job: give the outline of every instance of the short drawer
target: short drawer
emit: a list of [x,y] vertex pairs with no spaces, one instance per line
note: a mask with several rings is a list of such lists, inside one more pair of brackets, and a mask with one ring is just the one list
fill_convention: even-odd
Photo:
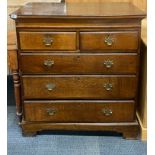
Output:
[[25,50],[62,50],[60,51],[66,50],[70,51],[71,50],[76,50],[76,32],[19,32],[20,49]]
[[138,47],[138,32],[136,31],[125,31],[119,32],[115,31],[117,32],[81,32],[80,35],[80,49],[83,50],[118,50],[136,50]]
[[22,54],[20,58],[21,59],[21,63],[20,67],[23,73],[26,74],[135,74],[137,70],[137,55],[135,54],[60,54],[30,54],[25,53],[27,54]]
[[71,100],[73,101],[63,101],[57,100],[59,101],[25,101],[24,104],[25,120],[28,121],[43,121],[48,122],[46,121],[53,122],[83,122],[81,123],[90,122],[99,122],[97,123],[104,122],[129,122],[134,120],[134,108],[135,106],[134,101],[130,100],[126,101],[90,101],[84,100],[86,101]]
[[44,76],[26,76],[26,75],[22,77],[22,78],[24,94],[24,98],[27,99],[120,99],[130,99],[135,97],[136,89],[136,76],[132,75],[128,76],[125,75],[119,76],[94,75],[60,75],[48,76],[50,75]]

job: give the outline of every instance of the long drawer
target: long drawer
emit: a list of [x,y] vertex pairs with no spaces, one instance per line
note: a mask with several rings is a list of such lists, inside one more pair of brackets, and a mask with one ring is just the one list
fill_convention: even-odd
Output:
[[68,101],[69,100],[63,101],[59,100],[57,101],[53,101],[49,100],[51,101],[24,101],[25,120],[27,121],[31,121],[62,122],[99,122],[97,123],[104,122],[129,122],[134,120],[134,109],[135,105],[133,100],[121,101],[96,101],[91,100],[87,101],[80,101],[76,100]]
[[80,35],[80,49],[83,50],[118,50],[136,50],[138,47],[138,32],[136,31],[113,31],[109,32],[81,32]]
[[19,32],[19,35],[20,49],[25,50],[61,50],[59,51],[68,50],[66,51],[76,50],[76,32]]
[[22,53],[20,58],[21,60],[20,67],[23,74],[135,74],[137,70],[137,54],[85,54],[52,54],[48,53],[44,54],[43,53],[39,54],[34,54]]
[[52,76],[46,75],[48,76],[23,76],[22,79],[24,95],[25,100],[26,99],[130,99],[135,97],[136,91],[136,76],[132,75],[116,76],[98,75],[58,75]]

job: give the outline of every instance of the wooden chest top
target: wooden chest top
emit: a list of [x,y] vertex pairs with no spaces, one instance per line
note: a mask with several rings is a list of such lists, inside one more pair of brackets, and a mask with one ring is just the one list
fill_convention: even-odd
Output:
[[144,12],[143,12],[136,7],[130,3],[114,3],[116,2],[108,3],[110,2],[106,3],[59,3],[29,3],[18,10],[12,14],[11,15],[12,18],[42,18],[40,17],[47,18],[73,18],[120,18],[142,18],[145,16]]

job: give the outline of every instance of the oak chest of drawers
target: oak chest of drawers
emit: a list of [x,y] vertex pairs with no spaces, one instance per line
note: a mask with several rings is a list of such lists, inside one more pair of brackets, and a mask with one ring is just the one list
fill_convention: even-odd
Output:
[[16,24],[18,49],[18,68],[13,71],[15,87],[17,113],[24,134],[28,135],[32,135],[39,131],[46,130],[74,130],[97,131],[114,131],[122,133],[125,138],[136,138],[138,133],[138,124],[136,118],[136,108],[137,102],[139,77],[140,57],[140,45],[141,19],[145,17],[145,14],[129,3],[87,3],[83,4],[79,3],[29,3],[10,15],[15,20]]

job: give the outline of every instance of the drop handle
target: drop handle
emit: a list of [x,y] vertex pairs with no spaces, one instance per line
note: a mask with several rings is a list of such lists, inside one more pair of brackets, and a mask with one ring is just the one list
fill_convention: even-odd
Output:
[[51,91],[56,87],[55,84],[51,83],[47,84],[45,85],[47,86],[45,86],[48,91]]
[[44,45],[48,47],[52,45],[53,43],[53,38],[50,37],[50,35],[45,35],[45,38],[44,36],[43,41]]
[[113,112],[112,111],[112,110],[108,108],[104,108],[101,110],[103,115],[107,116],[111,116]]
[[114,40],[110,34],[109,33],[106,37],[105,35],[104,42],[105,42],[107,46],[112,46],[114,42]]
[[105,59],[104,64],[106,67],[107,68],[111,68],[112,67],[114,63],[113,60],[106,60]]
[[107,83],[102,86],[104,87],[106,91],[111,91],[113,87],[114,86],[110,83]]
[[50,67],[54,65],[54,61],[52,60],[44,60],[44,66]]
[[52,116],[56,114],[56,110],[52,108],[47,108],[49,109],[46,109],[47,114],[50,116]]

